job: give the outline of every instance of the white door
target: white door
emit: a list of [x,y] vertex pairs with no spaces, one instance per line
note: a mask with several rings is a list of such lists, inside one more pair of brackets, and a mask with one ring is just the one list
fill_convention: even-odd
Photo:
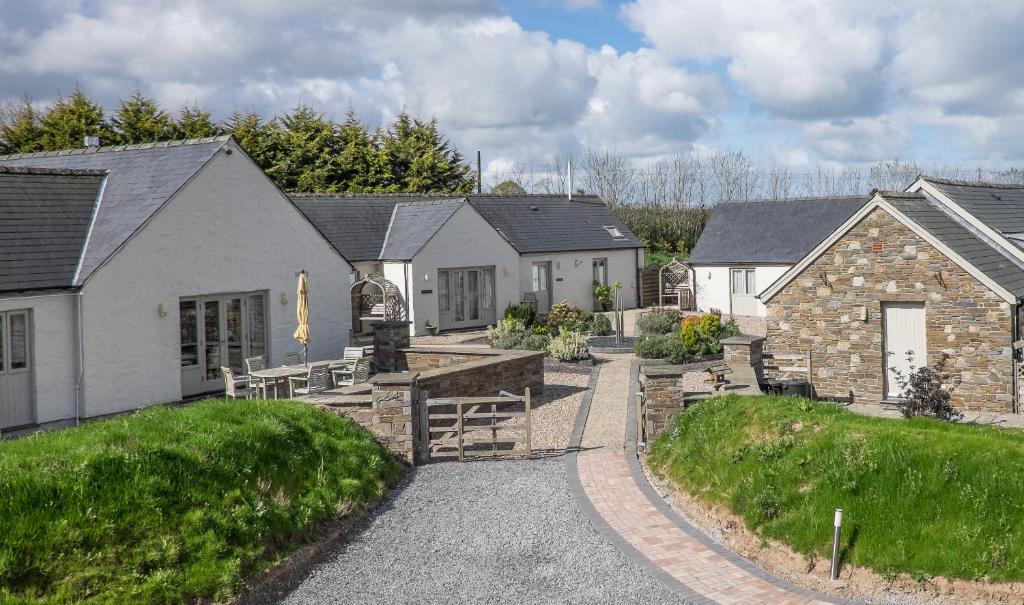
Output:
[[531,286],[537,300],[537,313],[547,313],[550,309],[552,303],[551,298],[551,282],[550,280],[551,262],[536,262],[532,264]]
[[244,358],[266,354],[265,293],[259,293],[233,294],[181,299],[179,304],[182,392],[183,397],[224,389],[220,370],[221,366],[229,367],[238,373],[244,373]]
[[[596,258],[592,260],[592,274],[594,285],[600,284],[604,285],[608,285],[607,263],[607,258]],[[603,311],[603,304],[597,299],[595,294],[593,298],[593,307],[594,311]]]
[[731,315],[757,316],[757,309],[755,269],[730,269]]
[[0,313],[0,430],[32,424],[35,420],[33,410],[33,386],[31,352],[31,337],[30,312],[25,310]]
[[927,363],[927,353],[924,303],[897,303],[883,303],[884,331],[885,331],[884,354],[886,373],[886,397],[897,398],[903,395],[891,367],[906,377],[911,372]]
[[443,269],[438,271],[438,327],[442,330],[476,327],[493,324],[495,320],[495,298],[494,267],[473,267],[475,268]]

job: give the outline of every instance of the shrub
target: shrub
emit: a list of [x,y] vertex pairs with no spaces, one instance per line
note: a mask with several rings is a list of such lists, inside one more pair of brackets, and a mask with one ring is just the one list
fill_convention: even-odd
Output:
[[572,331],[562,328],[558,336],[551,338],[548,344],[548,352],[550,356],[562,361],[574,361],[589,358],[590,354],[587,344],[587,337],[580,332]]
[[494,326],[487,329],[486,336],[491,347],[498,349],[517,349],[527,335],[527,331],[525,325],[517,320],[513,319],[502,319]]
[[730,318],[729,320],[722,324],[719,336],[720,339],[736,336],[740,336],[742,333],[738,324],[734,319]]
[[534,324],[530,330],[531,334],[540,335],[547,335],[548,333],[547,327],[542,323]]
[[506,308],[504,315],[504,319],[513,319],[519,321],[525,326],[530,326],[534,324],[536,313],[532,305],[522,304],[509,304]]
[[538,351],[544,351],[547,349],[550,338],[545,334],[531,333],[525,335],[521,340],[516,348]]
[[[951,405],[951,392],[957,382],[949,379],[946,369],[949,356],[945,352],[932,367],[924,366],[915,369],[911,364],[909,373],[905,374],[894,367],[889,369],[893,372],[895,381],[903,392],[903,396],[896,405],[905,418],[917,416],[930,416],[941,420],[954,421],[962,419],[963,414]],[[907,351],[908,360],[913,360],[913,351]]]
[[720,342],[722,330],[721,317],[715,314],[710,313],[700,316],[690,316],[683,320],[680,332],[680,338],[690,352],[694,355],[718,354],[722,349]]
[[560,328],[564,327],[570,331],[579,331],[583,328],[581,320],[584,312],[580,308],[570,304],[567,301],[563,300],[552,306],[546,318],[546,323],[549,333],[554,335],[559,333]]
[[634,343],[634,352],[638,357],[648,359],[659,359],[664,358],[668,340],[676,340],[673,336],[658,334],[646,334],[637,338]]
[[672,364],[678,364],[686,362],[689,358],[693,357],[695,353],[681,339],[674,336],[667,336],[665,341],[662,346],[662,357]]
[[601,336],[605,336],[613,334],[612,324],[610,320],[607,316],[600,314],[592,314],[589,323],[589,327],[585,330],[592,335]]
[[656,309],[639,317],[636,321],[636,327],[642,335],[647,334],[667,334],[675,331],[679,321],[679,312],[673,309]]

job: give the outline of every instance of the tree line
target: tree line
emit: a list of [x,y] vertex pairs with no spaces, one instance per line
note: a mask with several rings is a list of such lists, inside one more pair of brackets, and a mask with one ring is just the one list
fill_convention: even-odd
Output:
[[468,193],[476,183],[473,170],[439,130],[436,119],[425,120],[402,112],[390,125],[372,130],[351,110],[340,123],[302,103],[286,114],[267,119],[255,112],[234,112],[221,122],[197,104],[187,104],[174,115],[136,89],[109,114],[79,87],[68,96],[60,95],[51,104],[41,107],[28,98],[6,104],[0,112],[0,153],[23,153],[84,147],[85,136],[99,136],[102,145],[122,145],[209,137],[230,134],[279,187],[288,191],[366,193]]

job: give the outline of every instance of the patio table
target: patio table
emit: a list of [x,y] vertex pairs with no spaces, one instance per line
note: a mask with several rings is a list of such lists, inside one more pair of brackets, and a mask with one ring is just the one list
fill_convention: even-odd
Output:
[[263,382],[264,388],[264,392],[266,395],[268,383],[273,384],[275,393],[274,398],[278,398],[278,392],[277,387],[278,383],[288,379],[290,377],[307,375],[310,366],[327,364],[331,370],[347,368],[354,365],[354,360],[350,360],[336,359],[311,362],[307,365],[301,364],[281,366],[250,372],[249,376],[257,379]]

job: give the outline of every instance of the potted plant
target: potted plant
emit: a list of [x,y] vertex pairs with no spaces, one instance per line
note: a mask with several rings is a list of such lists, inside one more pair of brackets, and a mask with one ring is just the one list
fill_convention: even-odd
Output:
[[438,326],[430,320],[425,321],[425,327],[427,331],[431,336],[435,336],[438,331]]
[[622,286],[621,281],[616,281],[609,285],[594,281],[594,297],[600,304],[603,311],[611,311],[614,306],[614,300],[615,294]]

